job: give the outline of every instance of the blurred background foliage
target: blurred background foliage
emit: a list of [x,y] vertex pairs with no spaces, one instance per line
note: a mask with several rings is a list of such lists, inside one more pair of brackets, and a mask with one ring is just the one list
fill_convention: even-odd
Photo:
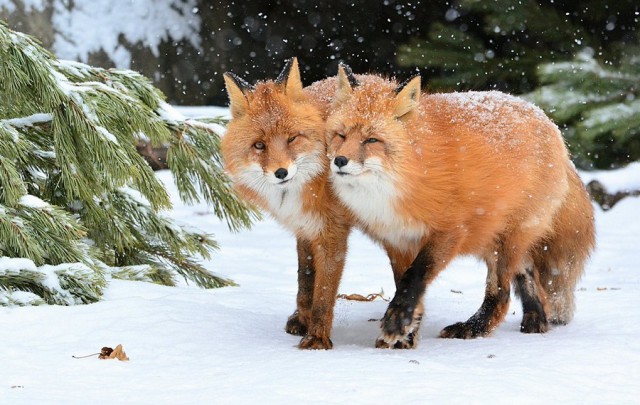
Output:
[[[131,51],[131,68],[152,79],[173,104],[225,105],[227,101],[221,74],[230,70],[250,81],[275,77],[288,57],[298,56],[305,84],[336,74],[339,61],[347,62],[357,73],[375,72],[404,79],[417,71],[421,73],[428,91],[500,90],[524,96],[542,107],[562,129],[578,166],[584,169],[619,167],[631,161],[640,160],[640,103],[637,99],[640,73],[640,40],[638,32],[640,5],[637,0],[595,1],[459,0],[455,1],[395,0],[365,1],[305,0],[246,1],[228,0],[162,0],[166,2],[194,4],[190,18],[198,17],[199,41],[168,37],[159,45],[159,54],[155,56],[144,42],[130,43],[121,38],[121,45]],[[53,32],[46,29],[47,9],[34,18],[22,15],[31,11],[17,7],[11,12],[0,8],[0,16],[14,29],[36,35],[47,48],[51,45]],[[95,52],[84,62],[103,67],[115,66],[103,52]],[[19,4],[22,0],[3,0]],[[59,0],[42,0],[54,4]]]

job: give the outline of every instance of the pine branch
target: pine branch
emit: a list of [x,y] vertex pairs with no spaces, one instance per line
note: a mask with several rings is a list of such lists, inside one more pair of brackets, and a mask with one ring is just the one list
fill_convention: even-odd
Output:
[[156,250],[152,252],[154,256],[148,255],[148,252],[141,252],[141,262],[144,256],[148,257],[149,264],[156,264],[171,268],[176,272],[184,277],[185,281],[191,280],[197,285],[207,288],[217,288],[225,286],[235,286],[236,284],[230,280],[213,274],[207,270],[200,264],[189,257],[177,257],[173,253],[162,246],[156,246]]
[[26,230],[22,219],[18,217],[13,209],[0,205],[0,239],[2,242],[0,246],[0,252],[2,256],[31,258],[34,262],[40,263],[44,262],[45,251],[40,243]]
[[39,303],[38,295],[44,302],[66,304],[95,302],[106,284],[103,273],[116,278],[140,279],[174,286],[177,274],[206,288],[234,284],[212,274],[199,263],[198,259],[207,259],[218,246],[208,235],[181,228],[159,213],[170,205],[166,190],[135,147],[141,141],[154,145],[168,145],[170,165],[182,197],[189,202],[203,200],[212,205],[217,216],[225,219],[232,229],[248,226],[256,214],[235,197],[220,164],[218,126],[184,118],[167,105],[162,94],[149,80],[134,72],[124,70],[95,68],[81,63],[57,60],[30,37],[10,30],[0,21],[0,255],[31,263],[28,268],[10,269],[0,267],[0,301],[8,303]]
[[46,303],[41,297],[33,293],[26,291],[12,291],[4,290],[0,288],[0,306],[34,306],[45,305]]
[[[223,171],[222,159],[219,153],[220,139],[218,127],[213,124],[208,124],[192,120],[175,121],[175,131],[181,134],[170,145],[167,152],[167,164],[174,174],[176,183],[181,199],[187,202],[197,202],[202,198],[213,207],[214,212],[217,217],[225,220],[230,229],[234,230],[249,227],[253,220],[259,218],[259,214],[255,209],[236,197],[229,180]],[[213,153],[207,153],[203,151],[213,151]]]
[[600,64],[588,50],[579,53],[573,61],[560,63],[541,65],[538,70],[543,85],[525,97],[540,106],[555,120],[564,127],[564,133],[576,158],[577,164],[583,168],[597,167],[608,168],[640,159],[640,102],[637,98],[640,79],[640,47],[630,47],[626,50],[637,57],[625,57],[618,66],[608,66]]
[[633,100],[628,102],[618,103],[601,107],[592,108],[583,114],[583,120],[578,124],[578,128],[582,133],[582,138],[588,141],[593,141],[599,136],[609,133],[619,142],[626,143],[640,136],[640,100]]
[[31,295],[29,301],[39,304],[42,302],[59,305],[70,305],[95,302],[99,300],[106,284],[102,272],[77,263],[70,263],[53,266],[48,265],[36,267],[34,263],[27,259],[15,259],[4,257],[0,259],[0,291],[5,298],[0,300],[0,305],[10,305],[15,299],[9,297],[20,297],[19,291],[33,294],[42,300],[36,299]]
[[113,278],[117,279],[133,281],[141,281],[154,283],[162,285],[172,286],[176,285],[174,274],[163,267],[160,267],[148,265],[139,265],[135,266],[126,266],[118,268],[111,268],[111,274]]

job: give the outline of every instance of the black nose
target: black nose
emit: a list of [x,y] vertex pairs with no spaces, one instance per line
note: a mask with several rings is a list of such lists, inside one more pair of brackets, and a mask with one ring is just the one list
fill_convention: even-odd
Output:
[[276,178],[283,180],[288,174],[288,172],[287,170],[283,168],[280,168],[276,170],[274,174],[275,174]]
[[347,165],[348,161],[348,159],[344,156],[336,156],[334,160],[334,164],[339,168],[343,167],[343,166]]

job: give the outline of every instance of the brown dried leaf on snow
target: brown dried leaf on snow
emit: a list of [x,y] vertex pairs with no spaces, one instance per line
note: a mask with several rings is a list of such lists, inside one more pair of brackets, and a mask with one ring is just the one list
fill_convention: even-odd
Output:
[[364,301],[369,302],[374,300],[378,298],[380,298],[386,301],[384,297],[382,291],[381,293],[369,294],[366,297],[360,294],[350,294],[348,295],[344,294],[340,294],[336,297],[340,299],[341,299],[357,301]]
[[113,351],[113,349],[109,347],[103,347],[98,357],[101,359],[105,359],[109,358],[109,356]]
[[115,349],[108,347],[103,347],[99,356],[97,356],[101,359],[117,359],[123,361],[128,361],[129,359],[123,349],[121,344],[118,344]]

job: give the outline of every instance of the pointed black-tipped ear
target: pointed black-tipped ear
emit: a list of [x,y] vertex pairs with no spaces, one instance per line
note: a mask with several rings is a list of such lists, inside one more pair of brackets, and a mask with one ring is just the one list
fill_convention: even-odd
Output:
[[274,82],[279,85],[284,85],[285,92],[289,97],[296,98],[301,97],[303,87],[302,85],[298,63],[296,57],[293,57],[287,61],[283,69]]
[[278,76],[275,80],[276,85],[277,84],[281,84],[286,83],[287,79],[288,79],[291,72],[292,67],[294,63],[295,57],[292,58],[287,60],[282,70]]
[[254,90],[254,86],[253,86],[243,79],[237,75],[231,72],[227,72],[223,75],[226,79],[227,77],[234,82],[237,87],[244,93]]
[[403,82],[404,83],[399,84],[395,90],[395,94],[397,95],[398,94],[413,80],[417,78],[420,78],[420,74],[419,73],[412,76],[408,79]]
[[248,107],[248,102],[245,93],[253,90],[253,86],[238,76],[230,72],[228,72],[223,74],[223,76],[230,102],[230,107],[231,113],[234,118],[238,118],[245,114]]
[[394,113],[396,118],[400,118],[412,111],[419,105],[421,90],[421,79],[420,75],[416,75],[411,78],[397,87],[395,91],[396,95],[395,100],[395,109]]
[[333,106],[336,107],[347,100],[353,92],[353,88],[359,85],[359,82],[358,82],[349,66],[341,62],[338,66],[337,82],[337,86],[336,91],[333,102]]
[[340,62],[339,65],[339,71],[341,66],[344,71],[345,75],[348,81],[351,88],[358,86],[360,84],[353,73],[352,69],[349,66],[342,62]]

